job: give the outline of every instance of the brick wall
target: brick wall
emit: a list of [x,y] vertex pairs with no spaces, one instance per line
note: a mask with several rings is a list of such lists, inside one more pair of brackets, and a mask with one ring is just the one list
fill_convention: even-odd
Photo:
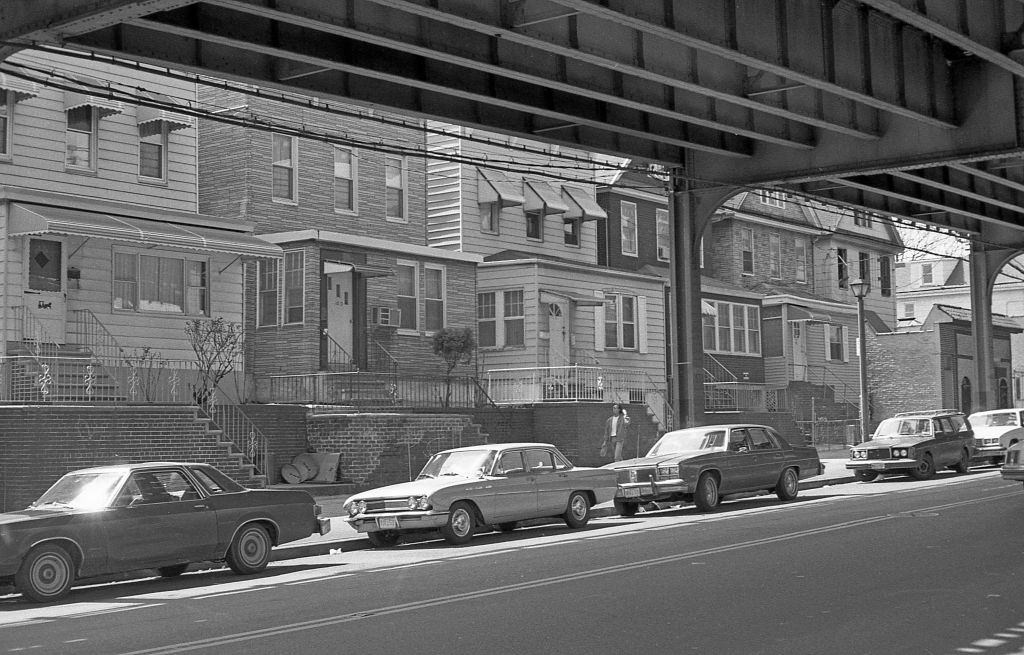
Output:
[[212,464],[243,484],[252,485],[248,469],[242,468],[239,457],[229,455],[229,447],[221,443],[217,435],[209,432],[207,422],[196,420],[195,408],[175,406],[117,407],[14,406],[0,408],[0,506],[6,511],[23,508],[33,501],[62,475],[72,470],[121,462],[166,461],[198,461]]
[[307,437],[306,420],[308,409],[301,405],[266,405],[250,404],[243,407],[245,413],[259,429],[268,441],[267,484],[277,484],[283,482],[280,472],[282,466],[291,462],[297,455],[311,451]]
[[871,429],[881,420],[899,412],[941,407],[944,402],[940,366],[938,334],[932,331],[873,335],[867,339],[868,368],[868,387],[872,414],[870,424]]

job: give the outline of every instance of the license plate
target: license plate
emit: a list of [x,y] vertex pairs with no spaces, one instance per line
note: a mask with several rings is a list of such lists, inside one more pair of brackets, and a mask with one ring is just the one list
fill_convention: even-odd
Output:
[[399,526],[397,517],[380,517],[376,519],[377,527],[381,529],[398,529]]
[[652,493],[652,488],[649,486],[643,486],[641,487],[627,487],[623,489],[623,495],[628,498],[637,497],[646,494],[648,495]]
[[877,470],[883,470],[885,469],[885,465],[881,463],[873,463],[875,464],[871,464],[871,468]]

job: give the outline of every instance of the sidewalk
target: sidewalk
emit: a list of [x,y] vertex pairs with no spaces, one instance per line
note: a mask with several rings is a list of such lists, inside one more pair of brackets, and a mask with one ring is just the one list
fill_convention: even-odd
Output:
[[[316,535],[275,548],[272,557],[273,561],[329,554],[333,552],[348,552],[370,548],[367,538],[350,527],[346,520],[343,505],[349,496],[346,486],[323,484],[300,484],[296,485],[273,485],[274,488],[304,489],[310,492],[323,509],[324,515],[331,518],[331,531],[325,535]],[[812,489],[835,484],[849,483],[855,480],[853,473],[845,468],[847,448],[821,453],[826,473],[800,481],[800,490]],[[593,506],[591,517],[604,517],[617,515],[611,502]]]

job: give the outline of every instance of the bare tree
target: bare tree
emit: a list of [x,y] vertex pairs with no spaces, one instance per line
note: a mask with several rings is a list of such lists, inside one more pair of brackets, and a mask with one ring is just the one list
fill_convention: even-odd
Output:
[[443,358],[446,363],[446,387],[443,407],[449,407],[451,399],[451,380],[452,372],[459,363],[470,363],[476,347],[474,336],[471,328],[443,328],[435,333],[433,337],[433,352]]
[[186,336],[197,356],[198,378],[195,384],[189,384],[196,404],[208,409],[212,405],[216,391],[221,380],[232,372],[242,349],[242,331],[239,325],[219,317],[211,320],[192,319],[187,322],[185,328]]
[[904,243],[905,250],[897,257],[899,261],[910,261],[938,257],[944,257],[967,258],[969,254],[969,240],[954,235],[931,229],[902,226],[897,228]]

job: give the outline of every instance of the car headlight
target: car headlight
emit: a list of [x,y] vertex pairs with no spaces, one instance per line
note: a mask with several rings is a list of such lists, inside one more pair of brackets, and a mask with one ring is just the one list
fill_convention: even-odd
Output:
[[671,466],[659,466],[657,469],[657,475],[658,479],[675,479],[679,477],[679,465],[673,465]]
[[367,505],[365,501],[362,500],[353,502],[348,505],[348,512],[350,516],[355,516],[365,512]]
[[866,451],[851,450],[851,459],[865,459],[867,455]]
[[430,508],[430,505],[427,496],[410,496],[407,501],[407,505],[410,510],[426,510]]
[[910,454],[910,449],[906,448],[893,448],[892,454],[894,458],[908,458]]

